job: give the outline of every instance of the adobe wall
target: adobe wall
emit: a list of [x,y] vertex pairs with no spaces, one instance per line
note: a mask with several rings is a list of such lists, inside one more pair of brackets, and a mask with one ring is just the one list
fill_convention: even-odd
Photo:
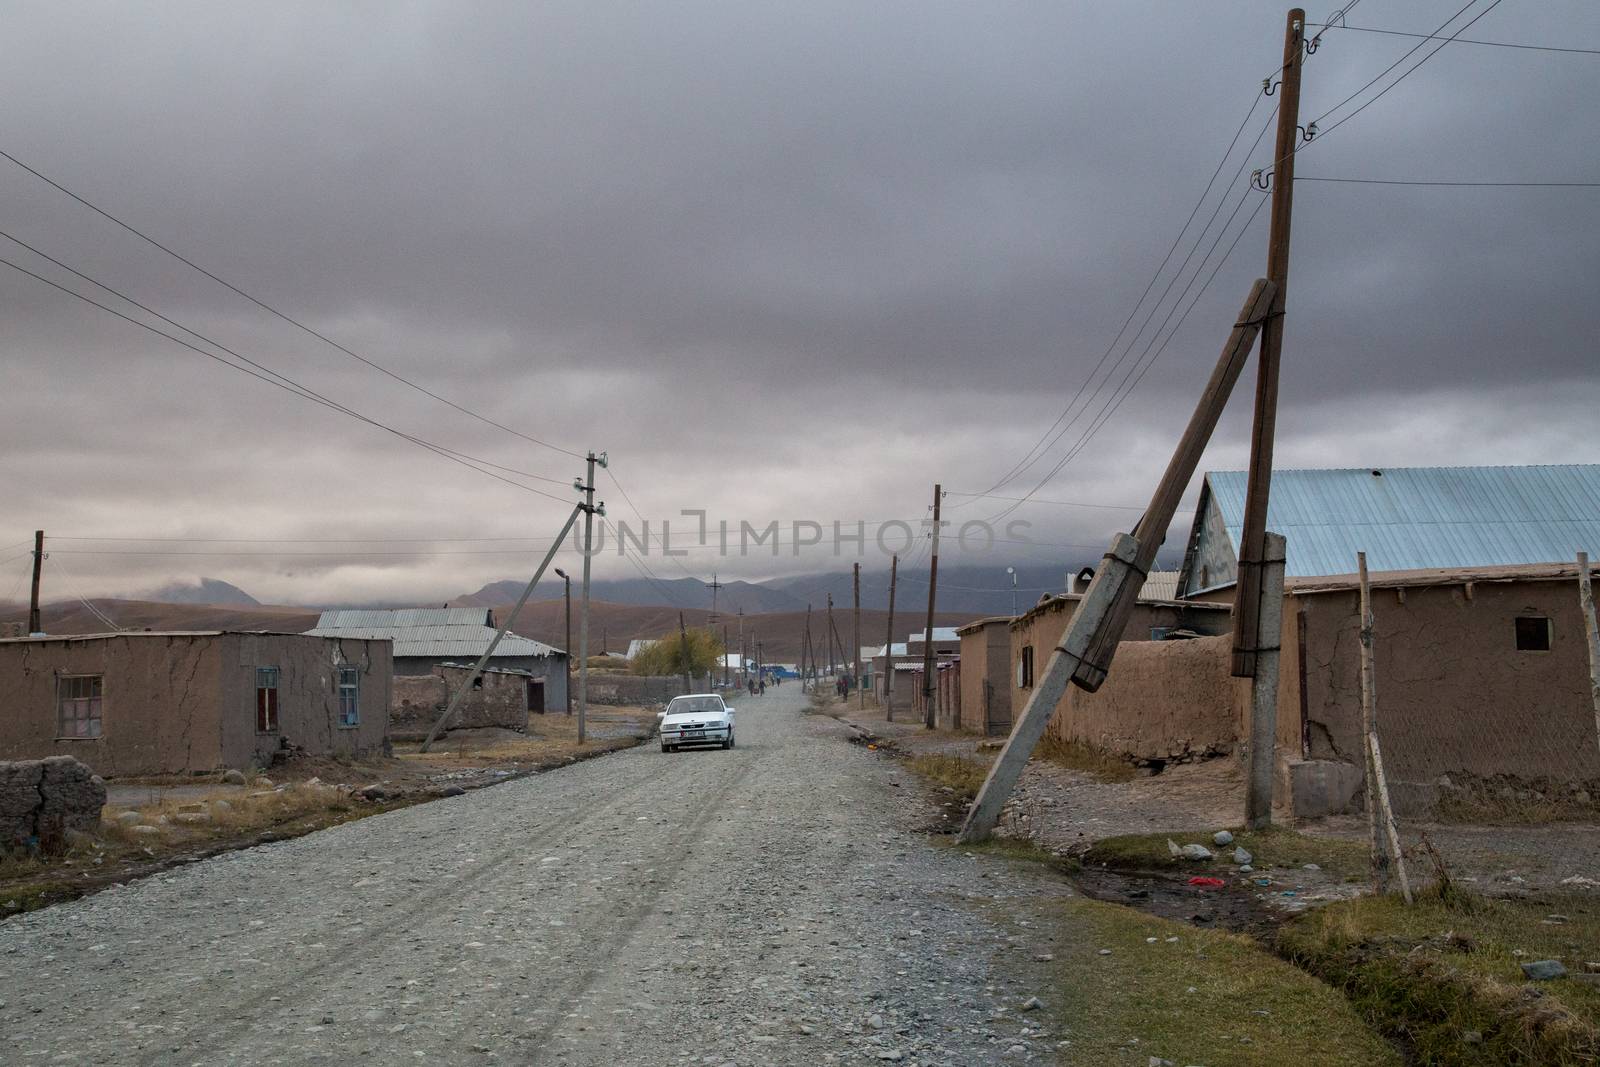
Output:
[[[91,639],[64,638],[0,643],[0,760],[28,760],[60,755],[74,756],[103,777],[180,773],[222,765],[219,695],[225,638],[221,636],[126,635]],[[102,675],[102,735],[95,739],[57,739],[57,674]]]
[[[1530,783],[1600,782],[1600,754],[1589,687],[1586,640],[1574,581],[1475,582],[1470,597],[1464,585],[1419,587],[1373,590],[1378,719],[1386,771],[1397,807],[1413,812],[1432,803],[1441,776],[1488,778],[1504,776]],[[1286,612],[1286,646],[1298,647],[1303,626],[1306,652],[1303,670],[1297,656],[1280,700],[1278,735],[1300,750],[1299,737],[1306,736],[1306,757],[1360,763],[1359,596],[1355,590],[1293,596]],[[1551,648],[1548,652],[1517,651],[1514,619],[1537,614],[1551,619]],[[1303,677],[1305,720],[1301,719]]]
[[[268,766],[277,752],[301,750],[312,755],[361,756],[381,752],[388,732],[388,712],[392,683],[391,641],[279,634],[226,634],[220,691],[223,765],[229,767]],[[256,732],[255,684],[257,667],[278,667],[278,730],[265,733]],[[352,728],[338,725],[337,668],[342,665],[355,666],[360,670],[359,723]]]
[[[625,674],[601,674],[591,671],[588,680],[588,699],[590,703],[615,706],[642,706],[654,704],[663,704],[684,693],[682,676],[649,676]],[[729,700],[737,705],[739,690],[735,687]],[[576,680],[574,679],[574,702],[576,703]]]
[[982,624],[980,628],[961,636],[961,688],[962,728],[970,732],[987,733],[991,724],[1007,724],[1012,721],[1011,699],[1014,683],[1010,668],[1010,620],[997,620]]
[[1120,644],[1106,681],[1095,694],[1071,686],[1053,716],[1047,730],[1062,741],[1085,744],[1104,752],[1136,762],[1185,760],[1232,753],[1240,739],[1243,689],[1231,675],[1231,638],[1227,635],[1175,641],[1128,641]]

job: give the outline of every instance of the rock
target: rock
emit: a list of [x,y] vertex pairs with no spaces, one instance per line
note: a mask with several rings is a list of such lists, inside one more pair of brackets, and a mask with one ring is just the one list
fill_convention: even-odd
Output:
[[1442,790],[1452,790],[1456,788],[1456,783],[1446,774],[1440,776],[1436,781],[1436,786]]
[[1545,917],[1542,923],[1552,925],[1562,925],[1570,922],[1570,917],[1564,914],[1550,914]]
[[1021,1006],[1023,1011],[1033,1011],[1043,1008],[1043,1002],[1036,996],[1030,996]]
[[1313,863],[1307,863],[1303,865],[1303,870],[1314,871],[1320,871],[1321,869],[1320,865]]
[[451,785],[441,790],[439,795],[442,797],[451,797],[464,795],[466,790],[459,786]]
[[1054,958],[1053,953],[1047,952],[1042,952],[1033,954],[1033,960],[1036,962],[1048,962],[1053,961]]
[[140,836],[151,837],[160,835],[162,831],[158,826],[141,824],[128,827],[128,831],[132,834]]
[[1576,803],[1582,805],[1590,805],[1592,802],[1591,794],[1587,791],[1581,789],[1571,794],[1571,799]]
[[1234,837],[1230,831],[1224,830],[1216,832],[1213,836],[1214,844],[1220,847],[1229,845],[1234,842]]
[[1112,950],[1107,948],[1103,948],[1098,950],[1098,954],[1102,956],[1108,956],[1112,954]]
[[210,821],[210,816],[204,812],[179,812],[174,817],[174,821],[187,825],[196,825],[206,823]]
[[365,787],[359,791],[358,795],[364,799],[371,801],[377,801],[385,799],[389,794],[387,790],[382,786],[377,784],[373,784]]
[[1600,973],[1584,972],[1586,973],[1576,973],[1568,975],[1572,980],[1588,986],[1600,989]]
[[1565,966],[1557,960],[1539,960],[1521,964],[1521,968],[1524,974],[1528,979],[1536,981],[1546,981],[1564,977],[1567,973]]
[[1182,849],[1178,846],[1176,842],[1169,838],[1166,843],[1169,853],[1172,857],[1177,858],[1182,855]]
[[1463,1043],[1471,1045],[1478,1045],[1483,1043],[1483,1036],[1480,1031],[1472,1030],[1468,1030],[1461,1033],[1461,1039]]
[[1148,1062],[1148,1067],[1175,1067],[1174,1061],[1154,1056],[1150,1056]]
[[219,799],[211,802],[210,809],[213,814],[227,814],[233,810],[233,805],[225,799]]
[[1183,845],[1180,851],[1182,858],[1193,861],[1203,861],[1213,859],[1215,854],[1203,845],[1191,843]]
[[122,811],[116,817],[116,822],[125,825],[133,825],[142,822],[142,816],[140,812],[136,811]]
[[258,789],[270,790],[274,788],[274,784],[272,780],[263,776],[264,777],[258,777],[253,781],[253,786]]
[[885,1024],[883,1017],[879,1014],[873,1014],[868,1016],[866,1022],[869,1027],[875,1030],[880,1030],[884,1028]]
[[242,786],[247,784],[247,777],[242,771],[235,769],[229,769],[224,772],[221,779],[224,784]]
[[1234,863],[1242,866],[1251,865],[1253,862],[1253,855],[1247,850],[1241,846],[1234,848],[1232,856]]
[[899,1062],[903,1060],[903,1053],[898,1050],[884,1050],[877,1053],[877,1058],[882,1061]]
[[1253,872],[1254,868],[1248,864],[1243,864],[1238,869],[1241,874],[1248,874]]

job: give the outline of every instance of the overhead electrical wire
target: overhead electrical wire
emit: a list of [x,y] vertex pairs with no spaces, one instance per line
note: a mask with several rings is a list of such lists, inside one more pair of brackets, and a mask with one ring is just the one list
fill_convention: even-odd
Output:
[[1454,43],[1521,50],[1588,55],[1600,55],[1600,49],[1541,45],[1443,36],[1361,26],[1353,26],[1342,23],[1312,23],[1307,25],[1326,28],[1330,26],[1353,32],[1395,36],[1428,40],[1446,40]]
[[[240,356],[248,366],[233,362],[208,350],[117,310],[86,295],[0,256],[0,264],[163,338],[236,371],[261,380],[300,397],[344,414],[408,441],[451,461],[525,491],[566,503],[567,499],[511,479],[475,464],[481,462],[488,466],[500,467],[407,433],[323,396],[282,375]],[[95,281],[110,293],[115,291]]]
[[521,432],[438,394],[373,360],[363,356],[214,273],[118,217],[8,152],[0,148],[0,156],[92,211],[272,315],[350,357],[422,394],[448,406],[463,414],[529,442],[578,459],[585,458],[582,454]]
[[1600,181],[1499,181],[1375,179],[1296,175],[1295,181],[1400,186],[1446,187],[1480,187],[1503,188],[1538,187],[1563,188],[1600,188]]

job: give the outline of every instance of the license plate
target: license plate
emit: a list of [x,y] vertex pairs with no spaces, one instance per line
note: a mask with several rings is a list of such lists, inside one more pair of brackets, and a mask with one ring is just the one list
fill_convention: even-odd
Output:
[[698,730],[694,731],[687,731],[683,732],[682,737],[685,739],[703,739],[706,735],[705,730]]

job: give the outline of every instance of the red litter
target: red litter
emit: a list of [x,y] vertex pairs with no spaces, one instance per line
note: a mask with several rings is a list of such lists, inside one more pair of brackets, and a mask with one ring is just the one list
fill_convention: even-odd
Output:
[[1187,885],[1203,888],[1218,888],[1223,887],[1226,883],[1220,878],[1204,876],[1197,876],[1189,878]]

